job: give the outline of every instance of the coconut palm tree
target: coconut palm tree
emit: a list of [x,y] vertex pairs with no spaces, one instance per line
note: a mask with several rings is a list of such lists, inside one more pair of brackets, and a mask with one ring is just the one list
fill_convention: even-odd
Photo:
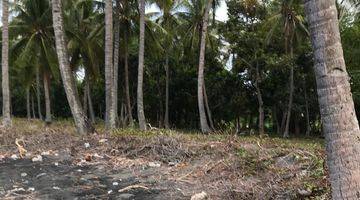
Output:
[[323,129],[326,139],[327,163],[329,167],[332,196],[332,199],[359,199],[360,187],[360,146],[357,139],[360,138],[360,131],[358,122],[355,111],[349,80],[349,76],[346,69],[340,35],[337,11],[335,4],[335,0],[310,0],[305,2],[305,8],[306,14],[310,27],[311,38],[315,60],[315,74],[317,81],[317,90]]
[[53,24],[55,36],[57,53],[59,62],[59,66],[61,74],[62,79],[67,97],[75,123],[78,133],[83,134],[89,133],[93,131],[93,128],[89,122],[81,106],[77,89],[75,83],[73,74],[70,68],[70,65],[67,53],[65,37],[64,25],[62,15],[62,6],[60,0],[52,0],[52,6]]
[[56,56],[55,47],[51,45],[54,41],[53,36],[52,22],[48,20],[51,16],[51,9],[48,0],[32,0],[34,1],[27,0],[18,5],[14,8],[15,13],[20,13],[11,21],[11,35],[15,42],[10,51],[17,56],[15,61],[18,66],[31,66],[34,74],[36,71],[37,89],[37,93],[39,116],[41,116],[40,85],[40,76],[43,76],[43,81],[45,101],[45,109],[46,113],[45,120],[48,124],[52,122],[51,111],[50,84],[52,79],[58,82],[59,78],[58,66]]
[[139,40],[139,48],[138,69],[138,74],[137,95],[137,108],[138,118],[140,129],[141,130],[146,130],[146,121],[144,112],[143,97],[143,90],[144,62],[144,58],[145,38],[145,0],[140,0],[139,3],[139,11],[140,19],[139,23],[140,27]]
[[272,25],[271,26],[271,30],[269,32],[267,40],[269,40],[273,36],[274,30],[280,28],[283,30],[284,46],[285,52],[291,60],[289,80],[289,98],[286,112],[284,112],[286,117],[284,131],[282,136],[286,138],[289,137],[289,131],[293,101],[294,91],[294,65],[293,61],[294,57],[295,39],[299,37],[298,35],[304,34],[308,35],[308,32],[306,28],[304,19],[300,12],[302,7],[301,0],[283,0],[279,2],[275,2],[275,6],[278,10],[275,14],[268,19],[268,24]]
[[3,126],[7,126],[5,127],[11,126],[10,102],[9,76],[9,28],[8,23],[9,13],[9,1],[7,0],[3,0],[2,3],[2,26],[3,24],[2,31],[2,90],[3,104],[2,108],[3,114],[3,121],[2,119]]

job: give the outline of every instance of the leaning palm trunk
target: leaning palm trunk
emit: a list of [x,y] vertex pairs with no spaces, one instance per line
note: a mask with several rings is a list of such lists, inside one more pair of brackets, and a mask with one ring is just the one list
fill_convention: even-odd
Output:
[[129,122],[129,126],[132,127],[133,125],[133,119],[131,105],[130,93],[129,84],[129,78],[128,61],[128,41],[127,32],[125,32],[124,41],[125,45],[124,60],[124,65],[125,87],[126,103],[127,117]]
[[198,106],[199,110],[200,120],[201,131],[204,133],[210,132],[211,130],[208,124],[206,115],[205,111],[204,100],[203,86],[204,88],[204,74],[205,56],[206,38],[208,22],[209,14],[210,9],[212,4],[212,0],[208,0],[203,18],[201,34],[200,49],[199,61],[198,78],[197,92],[198,94]]
[[310,28],[311,37],[315,60],[315,73],[317,85],[317,90],[321,116],[326,142],[327,162],[329,171],[332,195],[332,199],[340,200],[347,199],[359,199],[360,193],[360,147],[359,143],[360,133],[359,126],[355,111],[349,80],[349,76],[346,70],[339,30],[339,25],[335,0],[305,0],[305,9]]
[[168,54],[166,54],[165,68],[166,74],[166,90],[165,105],[165,109],[164,124],[166,129],[168,129],[170,128],[169,121],[169,84],[170,78],[169,65],[169,61]]
[[143,99],[143,82],[144,62],[144,50],[145,40],[144,42],[145,36],[145,0],[140,0],[140,6],[139,10],[140,14],[140,25],[139,46],[138,76],[137,95],[137,108],[139,124],[140,130],[146,130],[146,121],[144,112]]
[[205,84],[203,84],[203,91],[204,99],[205,107],[209,123],[210,127],[214,132],[215,128],[212,116],[212,112],[211,112],[208,100],[208,98],[206,90]]
[[36,70],[36,90],[37,104],[39,119],[42,120],[43,120],[43,118],[41,108],[41,99],[40,94],[41,96],[40,92],[41,94],[40,87],[40,73],[39,66]]
[[93,131],[93,127],[89,122],[82,109],[77,89],[75,83],[74,77],[70,67],[69,61],[66,48],[65,35],[63,26],[63,22],[61,4],[61,0],[52,0],[52,7],[53,23],[55,35],[56,43],[56,47],[61,75],[65,90],[66,94],[75,123],[78,133],[83,134],[89,133]]
[[44,74],[44,86],[45,104],[45,121],[46,123],[50,123],[52,122],[51,111],[51,106],[50,89],[50,77],[48,73],[46,71]]
[[31,118],[31,112],[30,97],[30,86],[27,86],[26,89],[26,103],[27,119],[30,120]]
[[3,105],[2,109],[3,113],[3,121],[2,119],[3,126],[7,126],[5,127],[11,126],[10,96],[9,81],[9,38],[8,29],[9,7],[9,1],[7,0],[3,0],[2,7],[2,25],[3,23],[2,32],[2,87]]
[[113,15],[112,0],[106,0],[105,3],[105,92],[106,98],[105,96],[106,103],[105,120],[105,124],[107,129],[114,129],[116,125],[115,113],[113,101],[113,94],[114,80],[113,57]]

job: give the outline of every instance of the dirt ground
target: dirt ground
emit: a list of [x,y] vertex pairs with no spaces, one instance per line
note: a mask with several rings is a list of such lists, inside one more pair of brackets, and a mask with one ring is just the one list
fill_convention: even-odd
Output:
[[[14,123],[14,128],[0,131],[0,199],[160,199],[190,199],[193,195],[203,192],[207,194],[208,199],[329,199],[329,188],[324,161],[324,154],[322,141],[317,139],[299,139],[259,138],[255,136],[240,136],[216,134],[207,136],[194,133],[181,133],[177,131],[154,130],[146,132],[128,129],[115,131],[111,136],[106,135],[101,127],[97,127],[98,133],[81,137],[76,135],[73,126],[68,122],[56,122],[50,126],[44,126],[41,122],[16,119]],[[19,158],[18,148],[15,143],[16,139],[25,141],[19,143],[28,151],[23,158]]]

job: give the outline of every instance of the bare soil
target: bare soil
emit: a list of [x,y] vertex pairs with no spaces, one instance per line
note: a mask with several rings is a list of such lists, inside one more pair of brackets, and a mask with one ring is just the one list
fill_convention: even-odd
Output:
[[[190,199],[192,195],[205,191],[211,199],[329,199],[329,188],[324,160],[323,141],[315,139],[293,139],[287,140],[276,138],[243,137],[231,135],[204,135],[193,133],[184,134],[176,131],[154,130],[147,132],[139,132],[135,130],[118,130],[110,136],[105,134],[101,127],[97,127],[98,133],[84,137],[77,136],[71,122],[58,122],[46,127],[38,121],[29,121],[17,119],[14,123],[14,128],[0,131],[0,199],[167,199]],[[15,154],[19,157],[15,143],[16,138],[24,140],[24,147],[27,151],[26,157],[14,159]],[[42,156],[42,161],[32,162],[33,157]]]

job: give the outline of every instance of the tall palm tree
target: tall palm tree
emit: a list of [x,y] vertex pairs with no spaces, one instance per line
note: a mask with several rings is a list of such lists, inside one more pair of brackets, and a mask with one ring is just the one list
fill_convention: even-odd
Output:
[[139,3],[139,9],[140,19],[139,23],[140,25],[139,44],[139,48],[138,69],[138,75],[137,96],[137,109],[139,125],[140,126],[140,130],[146,130],[146,121],[144,112],[143,97],[143,91],[144,61],[144,57],[145,37],[145,0],[140,0]]
[[65,34],[63,26],[62,9],[61,0],[52,0],[52,6],[53,24],[55,36],[57,53],[59,62],[60,71],[66,94],[77,129],[80,134],[84,134],[89,133],[93,131],[93,127],[89,122],[85,114],[84,113],[80,103],[78,92],[76,87],[74,78],[73,74],[71,70],[66,47]]
[[205,84],[204,79],[204,75],[205,55],[205,51],[206,41],[207,31],[209,16],[209,12],[211,8],[212,4],[212,0],[208,0],[206,5],[204,14],[203,19],[201,32],[200,45],[199,65],[198,68],[198,84],[197,88],[198,98],[198,105],[199,109],[200,121],[201,129],[203,133],[206,133],[211,131],[211,129],[208,123],[205,110],[204,101]]
[[113,98],[114,77],[113,52],[113,11],[112,0],[106,0],[105,3],[105,85],[106,105],[105,120],[105,124],[107,129],[111,129],[115,128],[116,124],[116,114],[114,109]]
[[274,3],[279,7],[277,12],[271,17],[270,17],[268,21],[272,28],[269,32],[267,40],[271,38],[273,34],[275,29],[280,27],[283,31],[285,53],[290,57],[291,61],[290,67],[289,86],[289,98],[287,107],[287,111],[283,113],[285,113],[285,126],[283,131],[283,137],[289,137],[289,131],[291,116],[292,109],[293,105],[294,87],[294,61],[293,63],[294,55],[295,39],[299,37],[296,36],[303,34],[308,34],[303,17],[302,15],[298,13],[300,9],[302,4],[300,0],[283,0],[279,2]]
[[9,1],[7,0],[3,0],[2,7],[2,25],[3,23],[2,32],[2,88],[3,104],[2,108],[3,114],[3,118],[2,122],[5,127],[11,126],[10,102],[10,98],[9,79],[9,36],[8,31],[9,31],[8,27],[9,21],[8,23],[9,13]]
[[317,85],[317,90],[321,116],[326,141],[327,163],[329,167],[332,196],[332,199],[359,199],[360,189],[360,144],[359,146],[360,131],[358,122],[355,111],[349,80],[349,76],[346,69],[340,35],[338,18],[335,0],[306,0],[305,5],[306,15],[310,26],[311,39],[315,58],[315,73]]

